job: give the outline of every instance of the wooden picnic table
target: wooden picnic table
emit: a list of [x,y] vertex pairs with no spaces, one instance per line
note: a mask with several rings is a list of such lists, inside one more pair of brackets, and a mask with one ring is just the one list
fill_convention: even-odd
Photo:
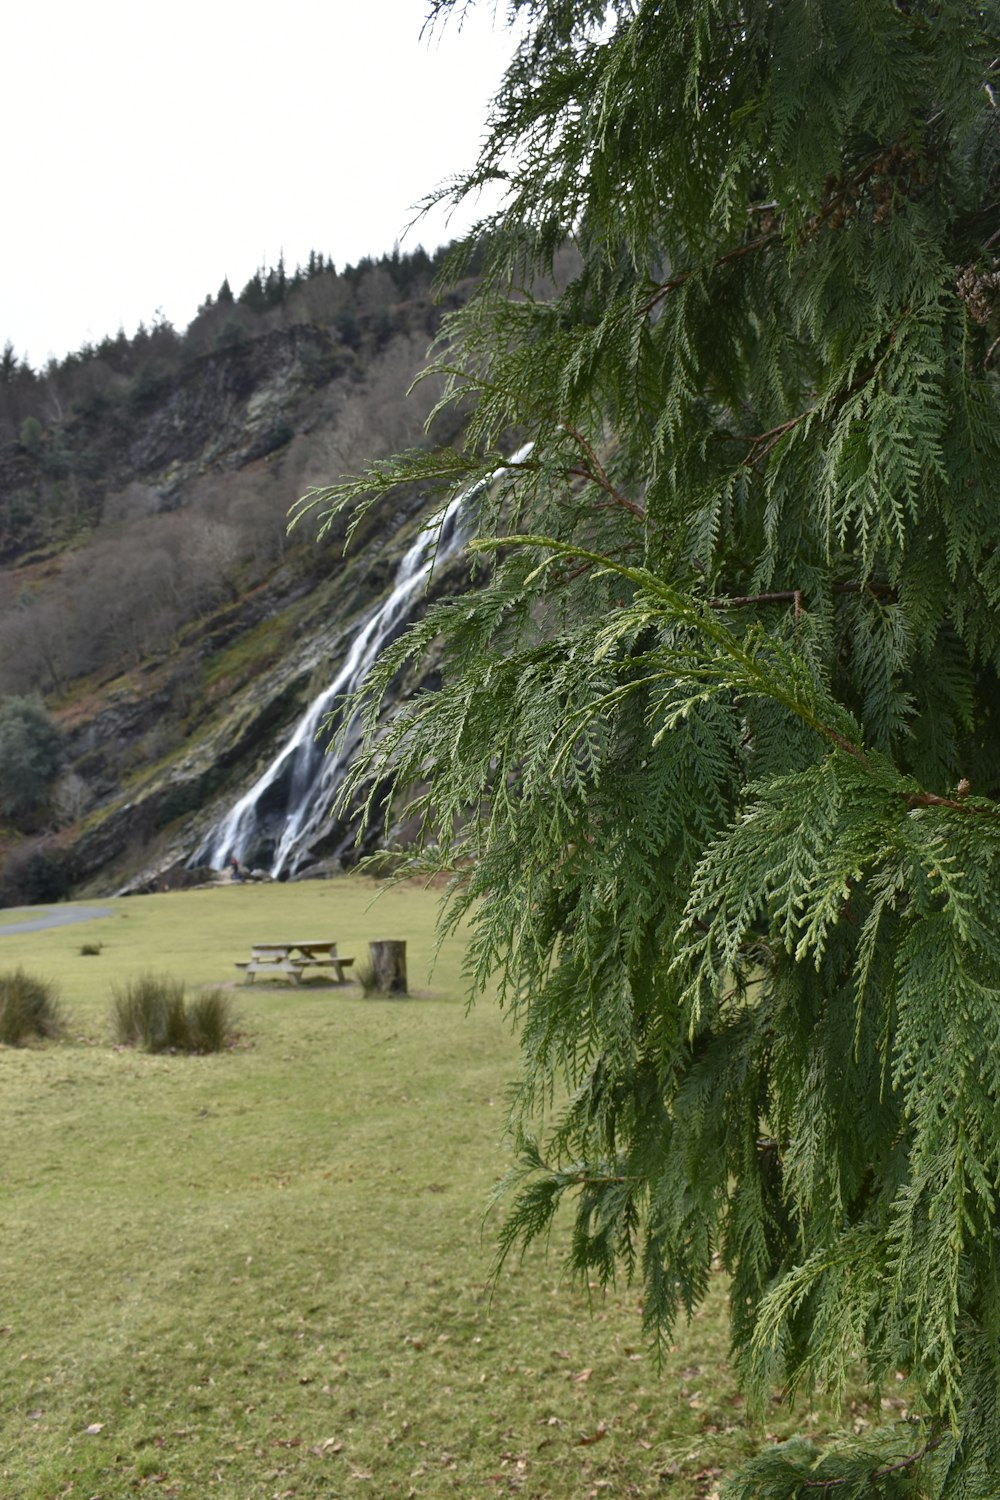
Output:
[[268,943],[254,943],[250,960],[237,962],[236,967],[244,972],[244,983],[252,983],[257,975],[286,978],[297,985],[308,968],[327,968],[333,971],[335,982],[341,984],[349,982],[349,977],[344,971],[354,964],[354,959],[338,956],[336,942],[324,939]]

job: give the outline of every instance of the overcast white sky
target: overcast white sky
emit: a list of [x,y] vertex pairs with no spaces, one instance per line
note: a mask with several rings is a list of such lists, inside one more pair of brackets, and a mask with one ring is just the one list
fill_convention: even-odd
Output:
[[434,247],[459,233],[465,221],[438,216],[404,235],[412,204],[475,158],[487,106],[514,43],[485,0],[464,20],[421,40],[425,0],[286,0],[265,6],[249,0],[172,0],[164,6],[137,0],[48,0],[6,8],[0,110],[5,145],[2,170],[3,218],[0,336],[35,366],[123,328],[130,335],[160,310],[180,330],[194,317],[198,304],[228,276],[237,293],[260,264],[275,264],[282,251],[289,271],[315,248],[340,266],[393,248]]

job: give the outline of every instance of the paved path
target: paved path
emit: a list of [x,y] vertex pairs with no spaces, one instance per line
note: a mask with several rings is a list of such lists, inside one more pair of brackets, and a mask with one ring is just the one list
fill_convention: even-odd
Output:
[[[73,907],[55,907],[41,912],[36,916],[20,921],[8,923],[0,921],[0,938],[7,934],[17,934],[74,924],[115,915],[114,909],[109,907],[96,907],[75,906]],[[31,907],[18,909],[27,912],[37,910]]]

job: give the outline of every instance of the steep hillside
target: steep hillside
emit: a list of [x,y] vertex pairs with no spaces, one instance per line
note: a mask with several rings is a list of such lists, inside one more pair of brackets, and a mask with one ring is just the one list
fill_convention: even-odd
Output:
[[[43,801],[2,828],[0,894],[7,902],[176,881],[209,828],[253,779],[343,653],[358,620],[387,589],[431,499],[414,493],[402,501],[392,524],[362,529],[346,557],[336,535],[316,545],[314,524],[286,533],[287,509],[301,494],[378,454],[422,442],[422,424],[437,394],[426,384],[404,399],[441,313],[430,297],[431,263],[424,255],[416,265],[396,257],[339,275],[320,261],[278,295],[262,275],[237,300],[220,290],[183,338],[163,326],[131,342],[118,338],[38,375],[19,366],[8,349],[0,376],[0,694],[6,703],[39,693],[62,736],[62,764]],[[342,855],[351,841],[342,827],[328,841]]]

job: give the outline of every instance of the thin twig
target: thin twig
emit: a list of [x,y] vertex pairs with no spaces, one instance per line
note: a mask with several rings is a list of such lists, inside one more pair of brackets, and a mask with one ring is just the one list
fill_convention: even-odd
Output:
[[910,794],[905,801],[908,808],[939,806],[966,812],[975,812],[984,813],[991,816],[997,816],[996,810],[967,804],[963,799],[945,797],[929,792]]
[[[919,1463],[932,1452],[943,1444],[949,1435],[947,1429],[915,1453],[893,1463],[872,1470],[868,1476],[869,1483],[874,1483],[880,1479],[912,1467]],[[854,1481],[846,1475],[829,1479],[801,1480],[801,1488],[811,1490],[819,1490],[825,1494]]]
[[745,596],[719,596],[711,598],[707,601],[709,607],[716,609],[731,607],[736,608],[755,604],[788,602],[796,605],[796,617],[798,617],[801,601],[801,590],[786,590]]
[[615,488],[591,445],[581,433],[566,421],[562,421],[559,425],[583,448],[595,472],[590,469],[571,469],[569,473],[596,483],[613,499],[616,504],[624,508],[639,519],[644,520],[646,515],[645,508],[623,495]]
[[[803,589],[789,589],[751,595],[737,596],[722,595],[710,598],[707,602],[712,609],[735,608],[768,603],[790,603],[794,605],[795,616],[797,620],[803,611]],[[895,598],[895,590],[891,585],[873,580],[867,581],[833,581],[830,587],[834,595],[870,593],[876,599]]]
[[[714,271],[728,263],[768,246],[781,238],[779,233],[770,233],[747,242],[727,252],[712,262],[710,269]],[[660,285],[654,294],[641,310],[644,316],[648,316],[663,299],[698,273],[701,267],[692,267]]]

